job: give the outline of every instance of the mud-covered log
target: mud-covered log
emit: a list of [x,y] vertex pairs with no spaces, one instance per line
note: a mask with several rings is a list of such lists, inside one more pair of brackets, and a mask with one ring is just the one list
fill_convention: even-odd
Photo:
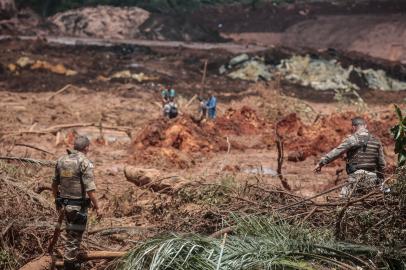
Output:
[[189,182],[177,176],[170,176],[164,175],[159,171],[155,169],[149,169],[127,165],[124,169],[124,173],[127,180],[132,183],[141,188],[150,189],[155,192],[166,193],[172,193],[184,186]]
[[140,187],[146,185],[150,184],[155,180],[159,179],[161,175],[159,171],[155,169],[148,169],[131,166],[127,166],[124,168],[124,172],[126,179],[130,182],[131,182]]
[[[124,256],[127,252],[123,252],[119,251],[120,252],[112,251],[90,251],[86,253],[85,253],[80,256],[80,261],[98,260],[102,259],[109,260],[115,259]],[[42,256],[28,263],[19,269],[20,270],[46,270],[51,269],[52,260],[51,256]],[[63,261],[59,261],[54,262],[56,267],[63,267]]]

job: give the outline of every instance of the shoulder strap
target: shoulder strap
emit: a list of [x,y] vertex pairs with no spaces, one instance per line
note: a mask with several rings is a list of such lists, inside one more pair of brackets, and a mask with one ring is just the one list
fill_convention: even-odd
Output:
[[81,161],[79,165],[80,171],[80,178],[79,176],[80,180],[81,187],[82,203],[82,210],[84,210],[86,206],[86,194],[83,180],[82,175],[82,163]]
[[367,147],[370,139],[371,139],[371,134],[368,134],[368,135],[365,141],[362,142],[363,152],[366,152]]

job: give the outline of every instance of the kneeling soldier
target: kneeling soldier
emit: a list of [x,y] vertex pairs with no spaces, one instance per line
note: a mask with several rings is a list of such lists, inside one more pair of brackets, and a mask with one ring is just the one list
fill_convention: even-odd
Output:
[[55,199],[57,210],[61,211],[65,218],[67,239],[64,256],[64,269],[80,269],[81,267],[77,257],[79,252],[83,233],[86,229],[88,208],[92,205],[98,217],[100,217],[98,202],[96,196],[96,187],[94,182],[93,169],[93,164],[85,155],[89,150],[90,143],[88,138],[84,136],[78,136],[74,142],[74,150],[68,150],[66,155],[64,155],[58,159],[55,169],[55,174],[53,181],[52,188]]

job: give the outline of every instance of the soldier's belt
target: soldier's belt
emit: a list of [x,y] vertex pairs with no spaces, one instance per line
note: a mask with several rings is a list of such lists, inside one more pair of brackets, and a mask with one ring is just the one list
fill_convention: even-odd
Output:
[[80,199],[61,198],[60,198],[62,204],[66,206],[66,205],[77,206],[90,206],[90,199],[88,199],[88,198],[84,200]]

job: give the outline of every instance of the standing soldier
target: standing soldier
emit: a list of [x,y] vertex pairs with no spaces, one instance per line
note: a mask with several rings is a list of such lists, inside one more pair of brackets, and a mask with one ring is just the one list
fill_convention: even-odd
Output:
[[[359,117],[352,118],[352,130],[353,134],[345,138],[341,144],[323,157],[314,169],[315,172],[320,172],[322,167],[333,161],[343,154],[346,153],[346,169],[348,176],[348,182],[352,184],[343,187],[341,191],[341,197],[348,197],[354,188],[354,192],[361,192],[363,188],[367,188],[382,182],[384,177],[385,162],[382,144],[377,138],[370,134],[367,128],[366,123],[363,118]],[[354,187],[353,184],[358,182],[357,187]]]
[[81,269],[81,265],[78,261],[78,256],[83,233],[86,229],[88,208],[92,206],[98,217],[100,217],[98,201],[96,197],[96,187],[94,182],[93,169],[93,164],[85,155],[89,150],[89,139],[85,136],[78,136],[74,142],[74,150],[68,150],[66,155],[64,155],[58,159],[55,169],[55,175],[53,179],[52,189],[56,204],[57,209],[65,218],[67,239],[64,256],[64,269],[69,270]]

